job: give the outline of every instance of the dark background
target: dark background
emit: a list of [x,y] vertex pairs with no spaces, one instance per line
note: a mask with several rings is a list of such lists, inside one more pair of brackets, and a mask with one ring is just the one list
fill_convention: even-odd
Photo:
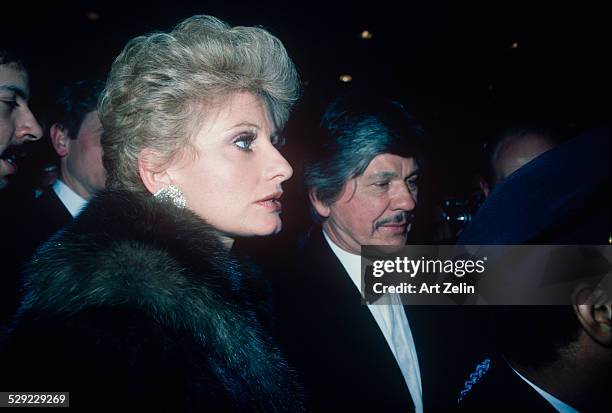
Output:
[[[285,131],[288,142],[286,153],[295,170],[295,177],[288,186],[290,208],[294,203],[296,213],[285,207],[289,230],[299,228],[307,219],[299,194],[301,154],[327,102],[342,91],[358,88],[371,88],[403,102],[425,124],[434,153],[428,165],[434,173],[426,189],[439,200],[448,197],[466,198],[473,189],[477,157],[481,145],[510,125],[552,126],[564,139],[610,120],[610,33],[601,2],[490,1],[486,2],[432,1],[292,2],[168,1],[131,2],[125,1],[34,2],[9,0],[2,3],[0,40],[24,54],[30,68],[32,83],[32,108],[44,125],[50,102],[65,82],[86,78],[104,78],[114,58],[130,38],[154,30],[168,30],[181,19],[196,14],[211,14],[233,25],[261,25],[280,38],[297,65],[304,83],[304,95]],[[350,74],[353,80],[347,84],[338,80],[341,74]],[[372,38],[364,41],[360,35],[363,30],[370,30]],[[35,156],[43,158],[44,150]]]

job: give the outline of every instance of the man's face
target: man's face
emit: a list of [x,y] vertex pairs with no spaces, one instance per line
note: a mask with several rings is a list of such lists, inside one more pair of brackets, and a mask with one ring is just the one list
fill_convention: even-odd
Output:
[[[32,140],[39,139],[42,135],[42,130],[28,107],[29,93],[28,77],[26,72],[9,64],[7,65],[0,65],[0,155],[4,152],[6,148],[12,145],[22,143],[27,140]],[[0,159],[0,189],[6,185],[5,176],[15,173],[16,169],[13,165],[4,159]]]
[[418,192],[417,181],[418,167],[414,158],[406,158],[390,154],[380,154],[372,160],[363,174],[346,182],[339,198],[330,206],[323,205],[319,202],[313,202],[320,215],[326,217],[323,228],[332,241],[348,252],[359,254],[361,245],[404,245],[411,226],[412,212],[416,206]]
[[67,142],[69,146],[65,160],[62,164],[62,178],[66,184],[86,200],[89,200],[94,193],[99,190],[104,188],[105,180],[105,172],[102,162],[102,149],[100,141],[103,129],[97,111],[92,111],[84,118],[77,135],[76,140],[68,139]]

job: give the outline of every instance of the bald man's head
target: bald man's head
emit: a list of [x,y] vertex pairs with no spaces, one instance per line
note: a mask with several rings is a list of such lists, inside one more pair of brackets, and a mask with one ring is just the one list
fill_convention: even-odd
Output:
[[522,129],[512,129],[502,134],[493,146],[488,160],[489,174],[488,181],[480,184],[486,197],[495,185],[532,160],[557,145],[556,141],[548,131],[541,129],[536,129],[524,128]]

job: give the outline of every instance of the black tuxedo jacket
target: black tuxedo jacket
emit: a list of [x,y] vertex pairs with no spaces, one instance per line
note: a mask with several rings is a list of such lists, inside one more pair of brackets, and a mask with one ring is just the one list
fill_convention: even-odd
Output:
[[[305,387],[308,409],[312,411],[343,411],[406,412],[414,410],[412,398],[395,358],[368,307],[361,304],[361,295],[322,235],[320,227],[312,230],[306,242],[291,259],[293,270],[284,272],[282,279],[275,281],[276,308],[278,313],[277,328],[280,342],[292,365],[297,369]],[[461,380],[473,364],[473,360],[466,357],[466,349],[462,347],[463,335],[462,323],[452,319],[458,312],[458,307],[434,307],[413,306],[404,308],[412,331],[419,360],[425,411],[439,411],[456,407],[456,397],[461,386]]]

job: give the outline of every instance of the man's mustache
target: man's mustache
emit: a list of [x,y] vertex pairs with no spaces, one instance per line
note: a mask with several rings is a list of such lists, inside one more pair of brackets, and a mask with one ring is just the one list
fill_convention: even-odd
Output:
[[16,145],[14,144],[6,148],[2,154],[0,154],[0,158],[10,162],[14,164],[19,162],[26,158],[34,149],[33,142],[28,142],[19,144]]
[[410,212],[403,212],[396,215],[390,217],[384,218],[379,221],[375,222],[375,230],[384,225],[391,224],[399,224],[403,223],[410,224],[414,221],[415,215]]

